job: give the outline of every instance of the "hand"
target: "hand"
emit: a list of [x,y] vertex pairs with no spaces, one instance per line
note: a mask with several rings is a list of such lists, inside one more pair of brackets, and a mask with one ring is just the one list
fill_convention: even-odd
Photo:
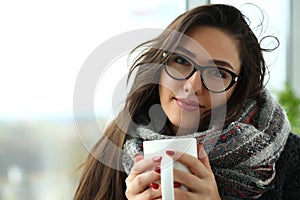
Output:
[[180,200],[190,199],[188,200],[196,199],[200,199],[221,200],[219,195],[217,186],[214,175],[211,169],[209,161],[208,156],[205,152],[203,145],[198,145],[198,159],[190,155],[181,152],[171,151],[166,152],[168,155],[173,157],[176,161],[180,162],[189,168],[191,173],[184,172],[179,170],[174,170],[174,181],[179,183],[186,187],[188,191],[183,190],[179,188],[174,188],[175,199]]
[[160,180],[160,174],[156,172],[152,169],[156,169],[156,171],[159,171],[159,167],[162,157],[157,157],[144,159],[142,155],[137,155],[134,160],[134,165],[129,175],[126,179],[126,184],[127,188],[125,194],[128,200],[146,200],[161,199],[161,191],[159,187],[159,184],[155,183],[156,181]]

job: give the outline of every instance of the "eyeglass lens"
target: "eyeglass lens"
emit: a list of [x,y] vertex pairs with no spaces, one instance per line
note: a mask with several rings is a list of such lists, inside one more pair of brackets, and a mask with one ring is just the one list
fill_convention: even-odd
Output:
[[[224,91],[231,83],[233,78],[231,74],[225,70],[216,66],[209,66],[201,67],[196,66],[196,69],[200,71],[202,80],[206,87],[210,90],[218,92],[220,91]],[[168,57],[166,69],[168,73],[171,77],[179,80],[183,80],[188,78],[194,71],[195,66],[193,62],[184,56],[179,54],[173,53]]]

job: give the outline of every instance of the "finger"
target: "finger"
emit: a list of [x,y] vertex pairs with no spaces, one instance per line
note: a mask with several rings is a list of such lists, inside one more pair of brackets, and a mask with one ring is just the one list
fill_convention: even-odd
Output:
[[129,175],[125,180],[126,184],[128,184],[139,174],[143,173],[152,169],[155,167],[160,165],[161,157],[157,157],[149,158],[144,159],[141,155],[137,155],[135,158],[135,163]]
[[174,192],[175,200],[190,199],[199,199],[196,194],[189,191],[186,191],[179,188],[174,188]]
[[134,158],[134,163],[136,163],[144,158],[143,157],[143,156],[139,154],[136,154]]
[[130,188],[131,193],[134,194],[138,194],[143,192],[151,183],[156,182],[159,180],[160,180],[160,175],[156,173],[152,170],[141,174],[140,174],[134,178],[130,184],[129,183],[128,188]]
[[[138,173],[136,174],[142,173],[151,169],[154,167],[159,165],[162,159],[162,157],[160,156],[154,156],[156,157],[148,158],[144,158],[140,160],[135,163],[131,171],[131,173]],[[139,156],[137,156],[138,158],[136,158],[137,160],[139,159]]]
[[146,199],[144,200],[149,199],[155,199],[157,200],[162,199],[161,189],[159,188],[157,189],[149,188],[147,189],[136,197],[139,197],[136,199],[144,199],[142,200]]
[[131,190],[131,188],[127,188],[125,194],[128,200],[129,199],[150,199],[161,200],[162,198],[161,189],[159,188],[155,189],[150,187],[146,189],[145,190],[138,194],[133,193]]
[[208,155],[205,150],[204,148],[204,144],[199,144],[198,147],[198,157],[201,162],[205,165],[208,170],[212,171],[210,164]]
[[191,191],[196,192],[201,192],[203,187],[203,184],[206,184],[204,180],[199,178],[195,175],[188,172],[184,172],[184,171],[174,169],[174,181],[177,182],[181,183],[181,185],[183,185]]
[[203,178],[207,176],[211,173],[203,163],[199,160],[193,156],[182,152],[176,151],[166,151],[167,155],[171,156],[175,160],[182,163],[183,164],[190,169],[190,171],[198,177],[201,178]]

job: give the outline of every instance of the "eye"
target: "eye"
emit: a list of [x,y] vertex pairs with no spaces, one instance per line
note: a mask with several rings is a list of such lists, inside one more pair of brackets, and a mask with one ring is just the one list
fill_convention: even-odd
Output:
[[178,55],[177,54],[174,58],[174,62],[175,62],[182,65],[187,65],[185,66],[191,65],[190,62],[183,57]]
[[221,69],[216,68],[212,68],[208,70],[210,71],[209,72],[210,76],[212,76],[216,78],[227,79],[228,79],[229,75],[228,72],[225,71]]

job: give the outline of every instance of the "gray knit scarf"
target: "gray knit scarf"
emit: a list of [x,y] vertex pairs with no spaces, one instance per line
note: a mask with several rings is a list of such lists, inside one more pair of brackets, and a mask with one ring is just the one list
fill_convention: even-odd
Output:
[[259,101],[249,100],[244,106],[240,115],[237,120],[231,123],[222,130],[213,128],[206,131],[183,136],[169,136],[157,133],[143,126],[138,127],[134,130],[134,134],[129,135],[123,147],[123,167],[128,175],[133,165],[134,156],[138,153],[143,153],[142,145],[143,141],[148,140],[168,139],[179,137],[195,137],[198,143],[203,143],[206,151],[208,154],[211,166],[215,176],[222,199],[254,199],[258,198],[266,191],[272,188],[275,180],[275,163],[278,159],[283,149],[290,131],[290,126],[285,113],[278,103],[272,98],[268,91],[264,90]]

